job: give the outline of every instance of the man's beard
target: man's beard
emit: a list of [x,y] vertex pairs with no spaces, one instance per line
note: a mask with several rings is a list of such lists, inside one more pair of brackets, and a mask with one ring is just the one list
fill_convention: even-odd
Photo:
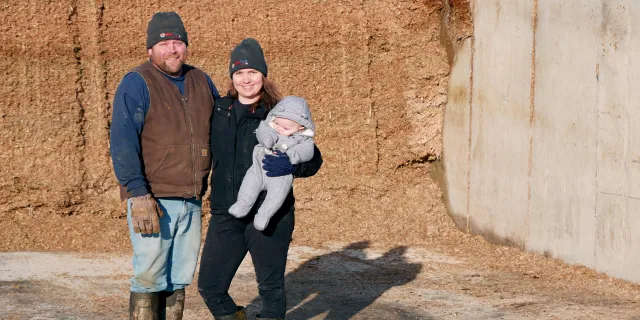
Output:
[[170,75],[175,76],[179,74],[184,63],[184,61],[180,61],[178,65],[170,65],[168,64],[163,60],[161,64],[157,66],[159,69],[165,73]]

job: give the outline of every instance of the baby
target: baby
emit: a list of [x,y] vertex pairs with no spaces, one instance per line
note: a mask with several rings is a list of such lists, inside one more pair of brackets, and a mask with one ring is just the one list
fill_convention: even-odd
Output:
[[314,138],[315,126],[311,118],[310,110],[305,99],[293,96],[286,96],[269,113],[266,119],[261,122],[256,132],[256,136],[259,144],[254,147],[252,165],[248,170],[242,182],[236,203],[230,207],[229,212],[238,219],[247,215],[253,206],[261,191],[266,190],[267,194],[254,219],[254,225],[257,230],[264,230],[272,217],[283,204],[292,186],[293,180],[293,174],[276,177],[267,177],[262,167],[262,160],[266,154],[273,154],[275,150],[286,153],[293,165],[311,160],[314,152]]

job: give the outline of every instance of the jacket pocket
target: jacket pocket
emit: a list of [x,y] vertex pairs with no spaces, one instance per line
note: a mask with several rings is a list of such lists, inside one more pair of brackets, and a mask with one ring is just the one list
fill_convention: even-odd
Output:
[[224,163],[214,158],[211,175],[210,194],[210,200],[212,208],[218,207],[219,208],[223,207],[227,208],[236,201],[231,201],[233,197],[233,193],[232,170],[224,166]]
[[213,117],[211,125],[211,132],[224,132],[229,128],[230,124],[231,115],[231,111],[215,105],[214,110]]

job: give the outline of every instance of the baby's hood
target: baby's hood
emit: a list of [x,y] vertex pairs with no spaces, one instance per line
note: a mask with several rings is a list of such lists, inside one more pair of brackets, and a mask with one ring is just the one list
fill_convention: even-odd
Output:
[[304,136],[314,137],[316,129],[312,119],[309,107],[305,99],[297,96],[286,96],[270,111],[268,120],[272,121],[274,117],[285,118],[296,122],[306,128],[302,133]]

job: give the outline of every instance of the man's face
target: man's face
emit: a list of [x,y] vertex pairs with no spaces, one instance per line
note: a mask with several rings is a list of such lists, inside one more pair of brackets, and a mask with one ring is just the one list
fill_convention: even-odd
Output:
[[162,71],[171,76],[179,76],[182,66],[186,62],[187,56],[187,46],[182,40],[164,40],[159,42],[149,49],[148,50],[148,54],[153,64]]

